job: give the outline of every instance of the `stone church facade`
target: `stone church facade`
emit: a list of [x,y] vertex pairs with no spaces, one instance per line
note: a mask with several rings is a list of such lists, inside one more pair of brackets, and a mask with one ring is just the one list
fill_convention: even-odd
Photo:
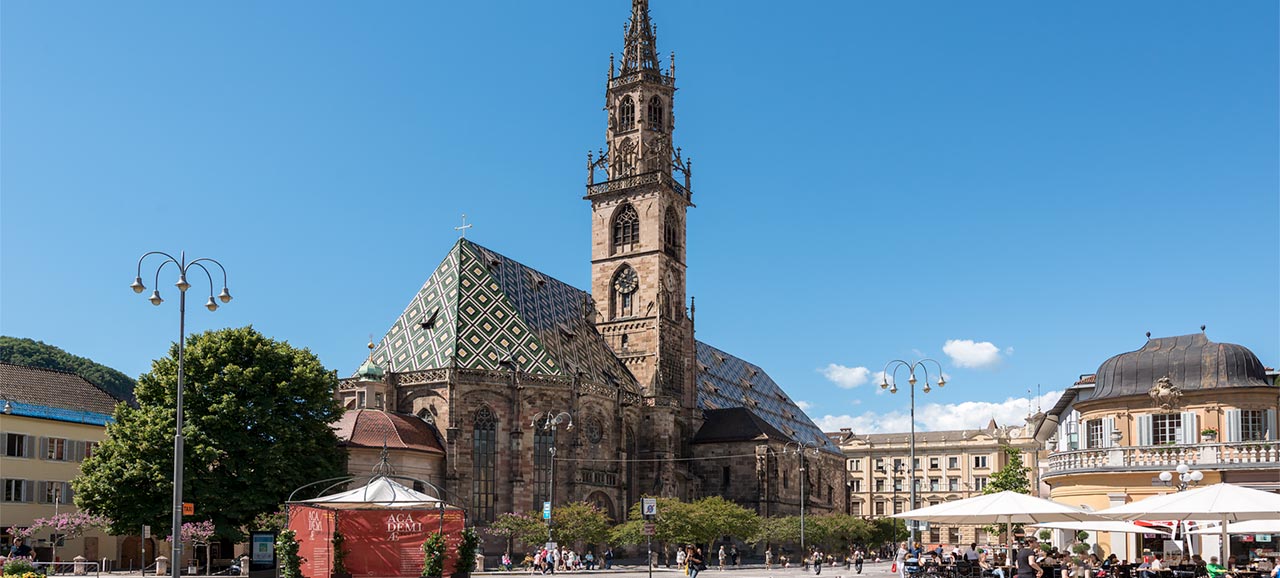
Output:
[[620,61],[611,60],[606,96],[608,150],[599,158],[589,157],[586,197],[591,209],[592,280],[589,294],[464,238],[455,244],[352,378],[342,380],[337,395],[348,409],[396,414],[397,420],[347,419],[338,432],[354,457],[379,451],[378,438],[391,449],[392,461],[409,460],[479,525],[502,513],[540,511],[544,502],[591,501],[621,520],[643,494],[691,499],[719,494],[768,516],[798,513],[803,493],[807,512],[846,511],[849,499],[842,453],[761,368],[695,339],[694,306],[686,307],[686,216],[691,207],[690,163],[673,144],[674,59],[662,69],[646,0],[634,0]]

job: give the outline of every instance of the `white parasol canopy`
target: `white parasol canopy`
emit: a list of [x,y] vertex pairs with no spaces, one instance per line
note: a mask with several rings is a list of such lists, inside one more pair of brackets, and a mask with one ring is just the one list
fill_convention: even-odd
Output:
[[1084,522],[1103,519],[1096,515],[1065,504],[1011,491],[996,493],[942,503],[893,515],[894,518],[926,521],[936,523],[974,525],[999,524],[1031,524],[1054,522]]
[[1045,529],[1058,529],[1076,531],[1084,531],[1151,534],[1169,534],[1171,529],[1166,527],[1152,527],[1142,526],[1129,522],[1098,519],[1094,521],[1076,522],[1054,522],[1034,524],[1035,527]]
[[1188,519],[1205,520],[1219,520],[1222,524],[1218,529],[1221,536],[1221,560],[1228,559],[1228,522],[1275,519],[1280,511],[1280,494],[1253,489],[1228,483],[1219,483],[1209,486],[1157,496],[1103,510],[1099,515],[1128,520],[1151,519],[1184,520]]
[[[1270,520],[1254,520],[1229,523],[1226,529],[1228,534],[1280,534],[1280,519],[1272,519]],[[1221,528],[1217,526],[1189,531],[1192,534],[1217,534],[1221,532]]]
[[393,509],[410,508],[440,508],[446,505],[436,497],[412,489],[385,477],[375,477],[365,486],[336,494],[303,501],[302,503],[311,504],[337,509],[360,509],[383,508]]

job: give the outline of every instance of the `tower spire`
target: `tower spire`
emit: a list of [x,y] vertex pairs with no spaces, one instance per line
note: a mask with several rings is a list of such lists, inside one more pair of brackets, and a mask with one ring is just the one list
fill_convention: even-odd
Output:
[[626,29],[620,75],[643,71],[661,72],[657,56],[656,39],[655,29],[650,20],[648,0],[633,0],[632,14]]

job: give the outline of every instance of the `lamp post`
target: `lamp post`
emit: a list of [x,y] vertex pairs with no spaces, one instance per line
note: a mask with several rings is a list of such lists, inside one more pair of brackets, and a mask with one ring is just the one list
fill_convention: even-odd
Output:
[[[915,458],[915,386],[918,381],[916,377],[916,371],[921,370],[924,375],[924,385],[922,389],[923,393],[929,393],[931,389],[930,379],[927,364],[932,363],[937,369],[937,387],[943,387],[947,384],[941,366],[938,362],[932,359],[927,358],[912,362],[908,362],[901,360],[893,360],[886,365],[882,378],[881,388],[895,394],[898,390],[896,383],[896,373],[899,369],[906,368],[909,374],[908,381],[910,385],[910,461],[909,465],[910,505],[909,510],[916,509]],[[910,524],[910,531],[909,538],[913,548],[916,541],[917,527],[913,519]],[[890,376],[894,378],[892,386],[890,382]]]
[[[817,452],[817,443],[812,441],[801,442],[797,441],[784,443],[783,450],[784,455],[793,451],[798,458],[800,477],[800,528],[801,532],[800,537],[801,555],[807,557],[807,551],[805,548],[805,507],[806,497],[805,492],[807,485],[807,469],[805,457],[804,458],[805,449],[810,449],[815,456]],[[792,445],[796,446],[794,450],[787,449]]]
[[[892,499],[893,509],[896,510],[897,505],[896,496],[898,488],[896,482],[897,478],[903,471],[901,464],[896,464],[891,471],[885,465],[878,468],[880,472],[890,476],[890,482],[892,490]],[[897,543],[897,518],[891,518],[894,528],[893,541]],[[894,515],[899,512],[893,511]]]
[[[1205,475],[1199,470],[1193,470],[1185,463],[1179,463],[1176,467],[1174,472],[1163,471],[1158,474],[1158,479],[1167,486],[1174,486],[1177,492],[1186,491],[1190,485],[1198,485]],[[1189,540],[1186,534],[1186,528],[1182,521],[1176,521],[1178,533],[1183,542],[1184,552],[1190,550],[1186,547]],[[1228,547],[1227,542],[1223,541],[1223,560],[1225,564]],[[1172,483],[1176,472],[1178,480],[1177,484]],[[1223,525],[1225,530],[1226,523],[1224,520]]]
[[[548,502],[553,504],[554,500],[555,468],[555,456],[556,452],[554,431],[561,423],[566,423],[566,430],[573,430],[573,419],[571,414],[566,411],[555,412],[550,411],[536,415],[530,427],[538,427],[541,421],[541,428],[547,430],[553,430],[551,445],[548,450],[549,454],[550,469],[549,474]],[[547,520],[547,528],[548,542],[552,542],[552,517],[548,511]]]
[[[175,286],[179,291],[179,327],[175,433],[174,440],[174,461],[172,517],[172,534],[174,538],[171,554],[171,578],[179,578],[181,573],[181,543],[180,532],[182,521],[183,454],[184,450],[183,423],[184,410],[183,405],[185,332],[185,312],[186,294],[191,285],[186,278],[187,273],[196,267],[205,272],[210,285],[210,295],[205,307],[212,312],[219,308],[217,301],[228,303],[233,299],[227,288],[227,277],[225,269],[218,261],[210,258],[198,258],[187,262],[184,251],[176,258],[159,250],[143,254],[138,261],[135,280],[130,286],[135,293],[143,293],[147,288],[142,281],[141,275],[143,262],[150,256],[159,255],[165,258],[155,269],[154,284],[158,286],[158,278],[161,271],[171,262],[177,267],[179,276]],[[213,277],[205,263],[216,265],[222,272],[223,279],[222,290],[215,301]],[[156,307],[164,301],[156,288],[148,299]]]

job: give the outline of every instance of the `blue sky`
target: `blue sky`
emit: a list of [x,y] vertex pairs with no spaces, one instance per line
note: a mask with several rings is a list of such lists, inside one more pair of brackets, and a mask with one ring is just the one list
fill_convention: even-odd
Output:
[[[888,360],[926,355],[942,360],[951,383],[920,400],[934,405],[920,426],[934,429],[1023,416],[1029,391],[1057,392],[1113,354],[1141,347],[1146,330],[1158,336],[1191,333],[1206,323],[1210,339],[1247,345],[1269,366],[1280,364],[1280,156],[1277,3],[1263,0],[1227,2],[652,1],[660,50],[677,52],[676,142],[696,161],[689,235],[689,292],[698,298],[698,338],[762,365],[827,427],[850,425],[861,431],[902,426],[906,395],[877,395],[871,381]],[[368,334],[382,335],[452,244],[461,212],[474,223],[471,239],[582,288],[589,281],[588,205],[582,200],[586,152],[604,145],[603,92],[609,53],[619,51],[629,2],[379,2],[74,3],[5,1],[0,26],[0,332],[43,340],[137,376],[177,337],[176,306],[154,307],[128,290],[137,256],[155,248],[217,258],[227,266],[236,300],[213,315],[195,306],[187,317],[190,331],[247,324],[312,351],[346,376],[361,362]]]

